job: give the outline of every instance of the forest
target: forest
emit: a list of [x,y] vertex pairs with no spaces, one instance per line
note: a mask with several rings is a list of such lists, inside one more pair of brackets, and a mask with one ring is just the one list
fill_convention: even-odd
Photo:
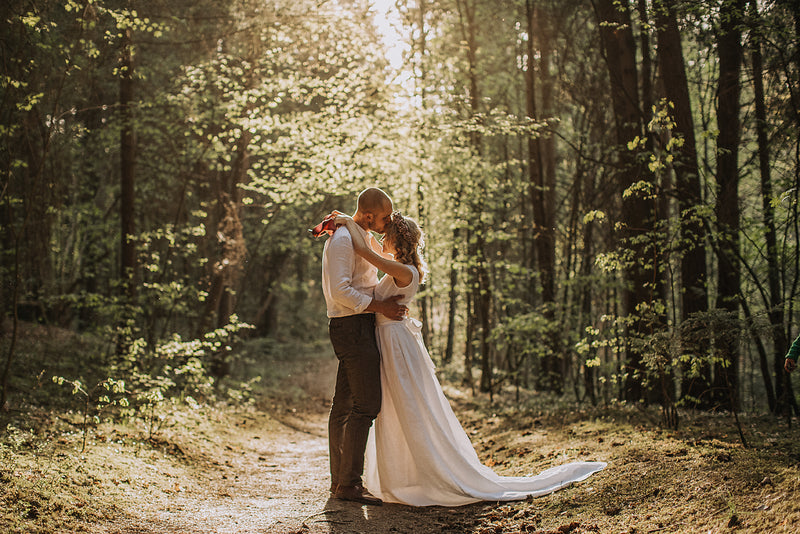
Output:
[[[190,414],[244,412],[259,420],[273,408],[321,411],[334,377],[320,275],[323,240],[308,233],[331,210],[353,213],[358,192],[375,185],[390,194],[397,209],[421,223],[430,275],[412,310],[444,385],[477,437],[501,441],[479,425],[485,417],[538,425],[638,420],[642,433],[674,436],[728,424],[729,446],[746,455],[769,439],[783,463],[771,472],[759,456],[759,478],[738,489],[771,487],[792,502],[785,515],[799,525],[796,376],[783,371],[785,356],[800,327],[800,0],[7,0],[0,7],[0,447],[7,524],[11,532],[64,531],[109,519],[81,512],[55,527],[41,517],[58,514],[34,483],[13,482],[28,462],[55,477],[37,458],[80,455],[114,432],[121,446],[187,455],[188,446],[170,442],[168,426],[205,425]],[[708,513],[730,528],[748,527],[746,513],[730,504]],[[513,516],[486,514],[452,532],[482,532]],[[627,507],[607,504],[598,515],[619,533]],[[293,525],[296,532],[339,532],[335,515],[326,524]],[[648,530],[694,531],[692,522]],[[665,456],[685,456],[695,450],[676,445]],[[323,386],[296,378],[313,371]],[[574,526],[566,532],[592,532],[586,523]],[[540,518],[536,530],[560,528]]]

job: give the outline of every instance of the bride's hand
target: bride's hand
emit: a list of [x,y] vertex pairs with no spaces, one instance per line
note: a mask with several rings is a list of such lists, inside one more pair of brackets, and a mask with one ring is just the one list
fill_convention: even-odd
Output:
[[337,227],[340,226],[346,225],[348,220],[353,220],[351,219],[353,218],[348,215],[344,214],[337,214],[335,218],[334,219],[334,223]]

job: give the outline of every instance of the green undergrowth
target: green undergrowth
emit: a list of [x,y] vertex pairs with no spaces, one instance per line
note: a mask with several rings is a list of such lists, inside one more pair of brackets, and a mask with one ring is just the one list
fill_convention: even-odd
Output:
[[[218,431],[230,419],[240,421],[242,411],[284,409],[288,406],[320,408],[322,393],[297,380],[331,356],[315,341],[277,343],[270,340],[247,340],[239,344],[226,377],[202,392],[150,389],[159,397],[144,410],[133,411],[112,400],[138,394],[129,387],[123,392],[103,385],[114,370],[109,364],[115,350],[96,337],[76,334],[64,329],[21,323],[6,409],[0,411],[0,533],[26,533],[92,532],[92,526],[119,517],[130,503],[132,489],[141,494],[158,487],[169,494],[175,481],[168,481],[152,467],[157,463],[187,470],[217,468],[217,452],[226,450]],[[0,342],[5,355],[10,339],[5,335]]]

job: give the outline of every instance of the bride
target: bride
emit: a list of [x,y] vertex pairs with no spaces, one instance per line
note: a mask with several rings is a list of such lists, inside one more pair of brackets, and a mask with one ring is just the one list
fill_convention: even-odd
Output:
[[[376,313],[376,335],[381,355],[382,406],[369,435],[366,452],[364,482],[369,491],[384,501],[417,506],[439,505],[456,506],[481,501],[509,501],[544,495],[585,479],[606,466],[604,462],[575,462],[551,468],[531,477],[501,477],[481,463],[469,439],[452,410],[435,375],[434,365],[422,341],[420,321],[409,317],[397,322]],[[343,214],[335,218],[335,225],[346,225],[352,236],[355,251],[386,274],[375,288],[375,298],[382,299],[395,295],[402,295],[398,302],[407,305],[412,301],[427,273],[427,267],[422,256],[423,238],[421,230],[413,219],[394,211],[382,242],[384,255],[376,253],[367,244],[352,218]]]

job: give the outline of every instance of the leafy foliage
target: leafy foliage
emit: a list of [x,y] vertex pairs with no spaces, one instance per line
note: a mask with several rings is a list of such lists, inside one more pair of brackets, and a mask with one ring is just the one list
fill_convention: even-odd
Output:
[[[690,403],[682,380],[696,378],[711,390],[724,362],[717,351],[698,350],[698,324],[739,325],[750,337],[736,336],[735,344],[750,352],[750,340],[777,361],[786,347],[766,329],[751,327],[780,308],[784,314],[774,327],[791,339],[797,293],[796,102],[784,89],[797,81],[797,37],[783,2],[769,3],[746,15],[746,39],[761,35],[772,192],[766,202],[776,210],[771,220],[764,220],[751,72],[744,74],[739,198],[742,312],[717,322],[718,266],[714,263],[727,236],[718,219],[717,36],[729,11],[708,4],[603,2],[631,24],[605,20],[588,5],[552,1],[499,3],[480,0],[395,2],[391,21],[406,53],[401,66],[390,65],[370,1],[202,2],[9,1],[2,9],[0,101],[0,296],[4,317],[4,396],[24,397],[18,375],[26,371],[16,339],[22,322],[41,322],[94,336],[101,349],[91,356],[92,373],[51,372],[78,388],[85,415],[117,410],[101,396],[105,379],[124,381],[131,412],[151,434],[172,399],[248,398],[249,375],[225,392],[231,371],[253,363],[225,339],[266,338],[280,344],[299,338],[324,339],[324,308],[317,278],[322,244],[307,238],[307,229],[332,209],[352,210],[356,193],[370,184],[385,187],[401,210],[417,218],[425,230],[431,277],[419,298],[429,347],[437,360],[461,359],[468,382],[479,364],[482,389],[491,393],[506,383],[572,393],[593,402],[628,398],[631,381],[643,387],[645,402]],[[700,198],[687,208],[676,172],[690,140],[678,129],[682,104],[666,100],[658,70],[661,9],[674,16],[680,35],[694,127]],[[603,33],[611,27],[631,34],[640,115],[628,138],[613,103],[615,80],[606,65]],[[126,293],[120,257],[122,206],[122,131],[135,132],[135,199],[136,292]],[[708,279],[694,285],[684,278],[683,261],[697,249],[707,250]],[[710,308],[687,321],[682,310],[685,291],[700,291]],[[772,296],[763,279],[776,264],[780,268],[778,293]],[[739,398],[760,399],[763,386],[743,381]],[[133,101],[123,104],[119,92],[127,74],[132,74]],[[769,225],[783,238],[777,250],[767,250]],[[758,373],[750,358],[741,358],[744,373]],[[123,61],[126,50],[134,51],[130,73]]]

